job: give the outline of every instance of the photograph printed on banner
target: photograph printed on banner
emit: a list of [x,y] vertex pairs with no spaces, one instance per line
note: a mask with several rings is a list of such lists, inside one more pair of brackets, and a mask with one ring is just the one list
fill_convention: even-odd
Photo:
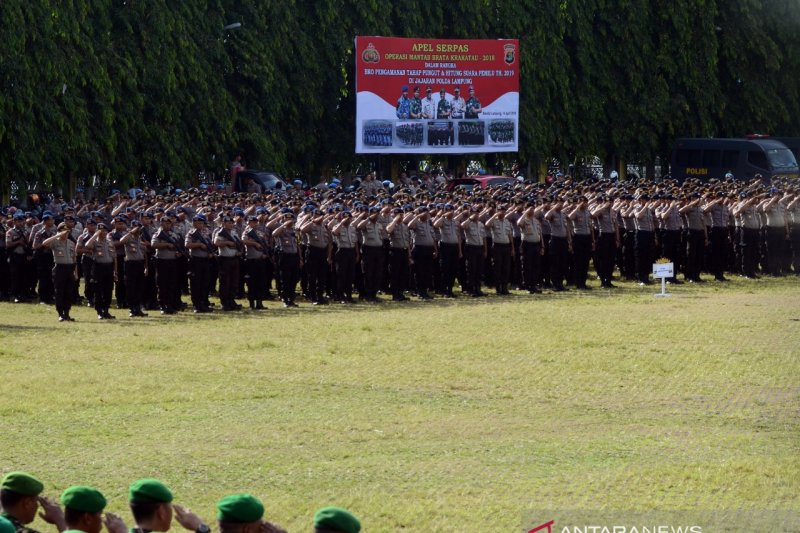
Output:
[[396,145],[402,147],[417,147],[422,146],[424,139],[424,127],[423,123],[417,122],[398,122],[395,126],[395,133],[397,140]]
[[428,132],[427,137],[429,146],[452,146],[455,142],[455,132],[453,122],[449,121],[436,121],[432,122],[428,122]]
[[387,120],[369,120],[364,121],[362,131],[363,145],[372,148],[376,148],[391,147],[393,143],[393,133],[392,122]]
[[485,123],[482,121],[463,121],[458,123],[458,144],[461,146],[479,146],[485,144]]
[[515,141],[515,122],[511,120],[502,120],[490,120],[488,127],[488,132],[489,138],[492,144],[513,144]]

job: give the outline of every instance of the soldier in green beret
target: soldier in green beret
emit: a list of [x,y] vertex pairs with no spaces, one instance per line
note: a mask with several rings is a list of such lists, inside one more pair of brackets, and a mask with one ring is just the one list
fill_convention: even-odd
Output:
[[244,493],[224,497],[217,504],[217,517],[220,533],[287,533],[284,529],[272,523],[263,520],[264,506],[259,499],[249,494]]
[[73,486],[62,492],[61,502],[64,507],[64,514],[68,530],[64,533],[101,533],[104,522],[109,533],[126,533],[127,529],[121,518],[112,513],[107,513],[103,521],[103,511],[107,503],[106,499],[97,489],[86,486]]
[[154,479],[140,479],[132,484],[129,489],[129,503],[136,525],[129,533],[136,533],[165,532],[170,529],[174,511],[175,518],[185,529],[199,533],[210,533],[210,528],[192,511],[179,505],[172,505],[173,494],[161,481]]
[[361,529],[361,525],[358,519],[347,510],[337,507],[326,507],[317,511],[314,517],[314,521],[315,533],[359,533]]
[[4,511],[0,515],[9,521],[18,533],[39,533],[26,526],[35,519],[39,504],[43,508],[39,515],[43,520],[56,526],[60,532],[66,529],[64,515],[59,505],[41,494],[44,488],[42,483],[31,475],[24,472],[9,472],[0,483],[0,505]]

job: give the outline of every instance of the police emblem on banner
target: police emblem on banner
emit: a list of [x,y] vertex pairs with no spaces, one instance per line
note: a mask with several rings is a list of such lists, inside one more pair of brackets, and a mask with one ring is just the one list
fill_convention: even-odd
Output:
[[506,44],[504,47],[504,60],[506,64],[510,65],[515,62],[515,52],[516,48],[514,44]]
[[366,63],[378,63],[380,58],[380,54],[371,42],[367,47],[362,54],[362,60]]

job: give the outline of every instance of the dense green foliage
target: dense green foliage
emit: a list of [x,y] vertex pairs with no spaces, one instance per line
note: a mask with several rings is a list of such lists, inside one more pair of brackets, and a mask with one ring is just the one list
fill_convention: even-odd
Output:
[[[191,0],[186,2],[115,0],[3,0],[0,7],[0,178],[58,184],[70,177],[97,176],[126,185],[144,175],[184,181],[201,171],[221,172],[235,151],[244,151],[248,164],[311,175],[353,162],[354,84],[353,36],[384,35],[454,38],[519,38],[521,42],[521,160],[588,155],[648,160],[667,153],[675,136],[732,136],[754,131],[800,136],[800,4],[795,0],[560,0],[466,0],[459,2],[418,0],[390,3],[367,0]],[[242,22],[239,29],[223,30],[231,22]]]

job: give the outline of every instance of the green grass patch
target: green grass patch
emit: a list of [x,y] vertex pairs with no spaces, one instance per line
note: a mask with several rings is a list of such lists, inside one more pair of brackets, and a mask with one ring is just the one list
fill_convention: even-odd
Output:
[[332,503],[352,509],[369,532],[424,531],[450,532],[519,530],[526,509],[799,509],[800,501],[800,287],[796,278],[671,287],[672,298],[654,299],[655,288],[624,284],[620,290],[535,296],[519,293],[512,297],[311,308],[284,310],[271,302],[268,311],[126,319],[99,322],[90,308],[73,309],[75,324],[59,324],[51,307],[0,303],[0,364],[3,370],[0,418],[0,470],[24,469],[42,478],[51,497],[76,482],[96,485],[110,498],[109,510],[118,511],[130,522],[125,499],[129,482],[149,475],[163,479],[183,502],[211,522],[216,501],[227,493],[247,490],[264,499],[268,518],[294,531],[308,531],[313,510]]

